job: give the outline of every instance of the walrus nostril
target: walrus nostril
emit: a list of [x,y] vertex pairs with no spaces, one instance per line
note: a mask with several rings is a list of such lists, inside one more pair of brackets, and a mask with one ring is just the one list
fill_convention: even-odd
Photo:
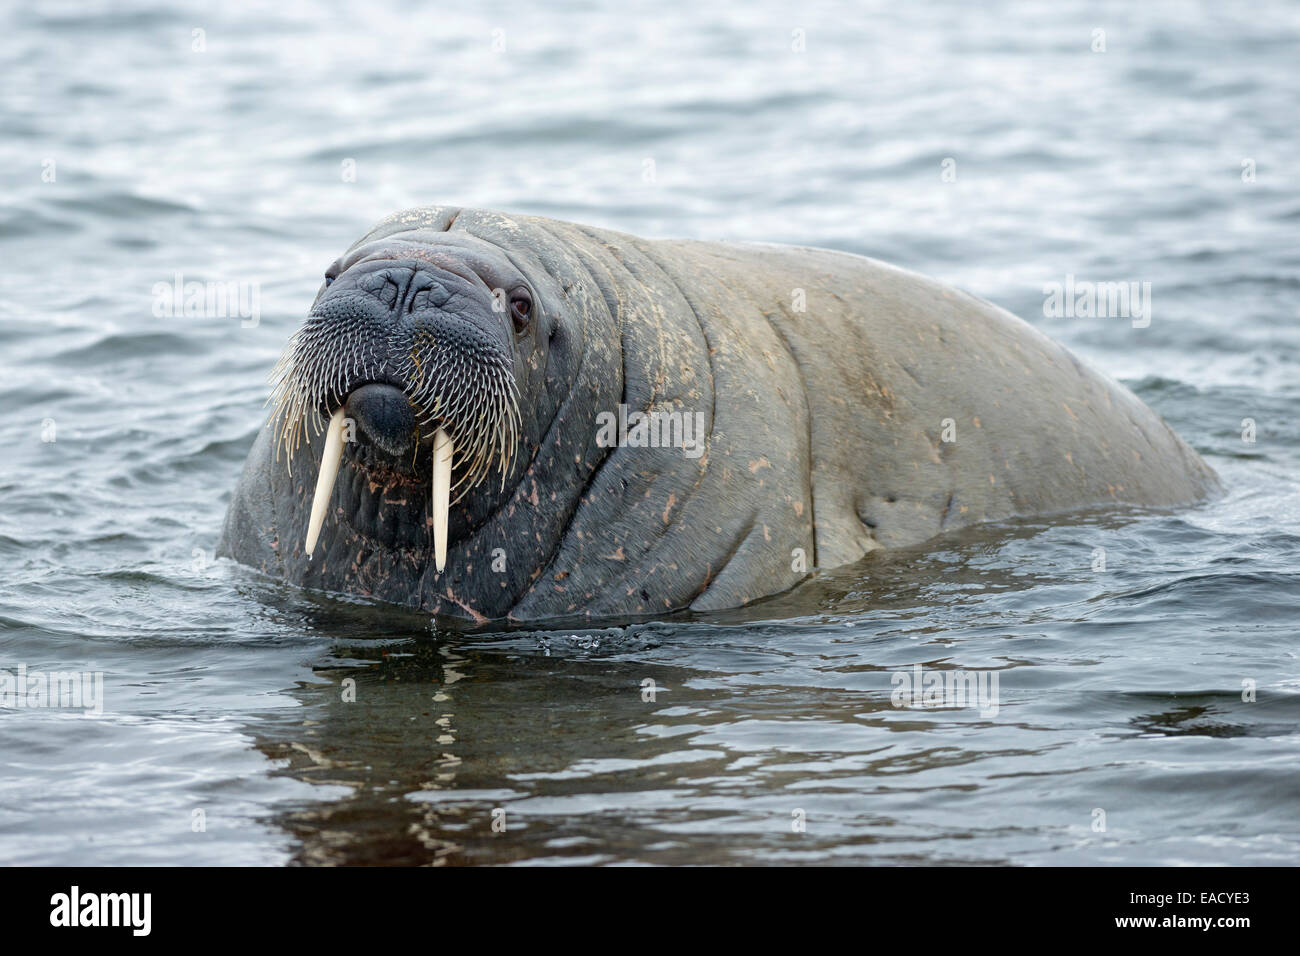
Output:
[[388,454],[395,456],[402,455],[410,449],[416,427],[415,416],[405,393],[394,386],[385,384],[369,384],[354,390],[346,400],[345,411],[373,443]]

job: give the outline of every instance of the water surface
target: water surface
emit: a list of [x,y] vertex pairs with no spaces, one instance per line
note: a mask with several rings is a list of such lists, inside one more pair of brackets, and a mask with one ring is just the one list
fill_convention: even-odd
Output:
[[[503,3],[426,13],[380,3],[9,5],[0,16],[0,171],[0,668],[102,672],[104,710],[0,709],[0,862],[33,864],[540,863],[771,863],[1260,864],[1300,860],[1300,709],[1297,467],[1300,463],[1300,197],[1296,185],[1300,9],[1288,4],[746,4],[729,13],[675,0],[629,5]],[[399,609],[286,588],[212,556],[230,490],[263,416],[267,374],[335,255],[385,213],[424,203],[454,203],[554,216],[654,236],[755,239],[845,248],[928,273],[1009,308],[1131,386],[1213,464],[1228,489],[1218,501],[1175,513],[1097,513],[981,529],[821,575],[799,590],[731,614],[589,628],[463,633]],[[1043,286],[1066,278],[1152,283],[1152,321],[1044,317]],[[915,666],[998,673],[998,709],[894,707],[893,676]],[[255,285],[261,319],[155,316],[152,289],[176,277]]]

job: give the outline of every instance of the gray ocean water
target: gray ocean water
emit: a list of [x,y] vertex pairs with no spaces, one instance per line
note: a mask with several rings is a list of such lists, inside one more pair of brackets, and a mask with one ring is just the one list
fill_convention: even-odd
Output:
[[[0,862],[25,864],[704,863],[1294,864],[1300,860],[1300,487],[1300,130],[1300,6],[1290,3],[753,3],[725,11],[697,2],[416,5],[370,2],[4,4],[0,26],[0,671],[100,673],[103,710],[0,706]],[[818,576],[799,590],[733,614],[581,630],[464,633],[394,607],[286,588],[212,556],[231,488],[264,414],[268,373],[335,256],[385,213],[436,202],[548,215],[658,237],[751,239],[827,246],[871,255],[938,277],[1012,310],[1133,388],[1220,471],[1223,498],[1178,513],[1102,513],[983,529]],[[894,706],[895,675],[923,670],[997,671],[998,708]],[[1044,316],[1045,283],[1150,282],[1150,319]],[[180,277],[256,288],[259,316],[157,316],[155,286]]]

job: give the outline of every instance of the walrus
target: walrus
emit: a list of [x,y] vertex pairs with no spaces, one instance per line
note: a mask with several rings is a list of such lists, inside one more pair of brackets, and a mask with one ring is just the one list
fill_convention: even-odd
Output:
[[381,221],[330,266],[304,325],[292,336],[274,375],[273,407],[248,456],[225,521],[218,552],[295,585],[351,593],[473,621],[638,616],[732,608],[792,587],[812,571],[852,563],[875,549],[911,546],[976,523],[1113,505],[1172,507],[1197,502],[1220,487],[1215,473],[1154,411],[1027,323],[976,297],[881,261],[827,249],[732,242],[654,240],[545,218],[439,206],[401,211]]

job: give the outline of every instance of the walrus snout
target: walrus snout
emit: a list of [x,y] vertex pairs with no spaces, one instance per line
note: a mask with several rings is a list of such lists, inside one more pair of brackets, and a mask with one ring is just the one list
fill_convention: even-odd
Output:
[[[303,326],[293,335],[277,368],[276,402],[281,441],[291,455],[310,428],[326,420],[304,550],[310,558],[328,512],[349,437],[359,441],[350,458],[354,466],[383,470],[394,462],[375,461],[372,452],[401,461],[400,468],[408,477],[427,473],[436,570],[444,570],[450,507],[483,482],[493,467],[500,472],[500,495],[512,466],[521,423],[515,374],[515,343],[521,316],[504,310],[518,307],[523,283],[503,256],[495,266],[469,248],[430,258],[424,245],[388,244],[332,269]],[[416,448],[420,436],[428,436],[427,447]],[[356,436],[348,434],[351,421],[358,427]]]
[[348,396],[344,407],[346,415],[354,419],[357,425],[370,441],[388,454],[396,457],[409,451],[413,442],[416,428],[416,418],[406,394],[396,386],[385,384],[367,384],[355,390]]

